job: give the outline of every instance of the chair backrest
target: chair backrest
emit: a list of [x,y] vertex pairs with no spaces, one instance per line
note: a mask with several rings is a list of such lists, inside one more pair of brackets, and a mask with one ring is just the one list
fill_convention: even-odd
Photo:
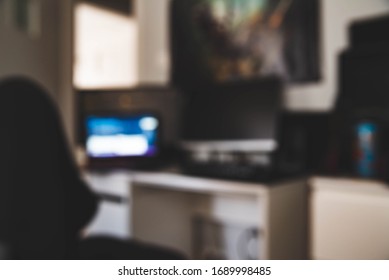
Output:
[[35,83],[24,78],[13,78],[0,81],[0,231],[0,256],[15,259],[64,259],[77,257],[77,242],[79,231],[89,220],[96,209],[96,198],[82,181],[68,149],[56,106],[44,89]]

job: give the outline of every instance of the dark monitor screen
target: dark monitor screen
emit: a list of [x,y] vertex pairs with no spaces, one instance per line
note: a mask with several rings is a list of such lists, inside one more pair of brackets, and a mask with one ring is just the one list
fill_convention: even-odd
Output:
[[280,81],[276,79],[269,79],[264,81],[247,84],[242,84],[219,86],[201,90],[191,95],[188,99],[184,109],[184,123],[182,132],[184,141],[184,146],[189,147],[204,147],[212,145],[212,149],[223,150],[250,150],[254,151],[267,150],[274,150],[277,145],[276,141],[277,127],[277,118],[280,110],[281,102],[282,85]]
[[159,121],[156,116],[149,114],[139,114],[141,115],[121,116],[88,116],[86,119],[86,150],[89,157],[96,158],[140,157],[152,157],[157,155],[158,151]]

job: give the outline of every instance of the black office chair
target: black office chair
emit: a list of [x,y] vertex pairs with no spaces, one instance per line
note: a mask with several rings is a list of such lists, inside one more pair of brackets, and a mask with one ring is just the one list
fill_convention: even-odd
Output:
[[49,96],[41,87],[25,78],[12,78],[0,82],[0,123],[1,127],[0,146],[0,258],[17,259],[179,259],[183,258],[181,254],[174,251],[133,241],[124,242],[110,238],[96,237],[80,241],[80,231],[94,215],[98,201],[98,197],[92,193],[81,179],[67,146],[57,109]]

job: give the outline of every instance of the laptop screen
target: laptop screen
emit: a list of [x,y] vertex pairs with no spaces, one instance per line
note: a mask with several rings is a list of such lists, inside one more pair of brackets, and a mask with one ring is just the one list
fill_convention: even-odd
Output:
[[159,121],[156,116],[149,114],[139,114],[141,115],[121,116],[90,116],[86,118],[86,150],[89,157],[96,158],[138,157],[152,157],[157,155],[158,151]]

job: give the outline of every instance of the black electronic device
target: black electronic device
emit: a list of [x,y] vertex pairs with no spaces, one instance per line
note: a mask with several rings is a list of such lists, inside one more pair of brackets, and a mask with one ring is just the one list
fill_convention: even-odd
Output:
[[336,110],[340,112],[347,112],[355,117],[377,117],[389,119],[388,109],[389,103],[389,97],[388,93],[389,85],[389,52],[387,48],[382,48],[380,46],[365,49],[351,48],[344,52],[340,57],[339,65],[340,77],[339,96]]
[[183,117],[181,141],[181,146],[184,153],[183,159],[185,171],[193,174],[236,179],[264,179],[270,176],[275,167],[274,156],[278,147],[278,118],[281,107],[281,97],[283,85],[280,79],[274,77],[255,81],[240,83],[231,83],[199,89],[187,93],[183,108]]
[[389,146],[386,145],[389,134],[389,93],[389,35],[386,31],[389,24],[389,16],[358,21],[352,24],[349,31],[351,45],[339,56],[339,91],[335,109],[336,122],[334,132],[331,137],[331,148],[329,152],[335,160],[334,169],[338,173],[380,179],[388,179],[387,173],[389,153]]
[[350,27],[349,34],[350,43],[353,48],[357,47],[361,47],[371,45],[376,45],[374,46],[381,45],[383,43],[389,43],[389,35],[388,31],[389,27],[389,16],[379,16],[381,17],[372,18],[354,22]]
[[329,142],[328,136],[331,132],[330,124],[331,122],[331,113],[315,112],[283,112],[281,116],[280,126],[279,149],[277,153],[277,171],[280,176],[289,176],[302,175],[314,173],[326,173],[326,168],[327,154]]
[[389,97],[387,93],[389,88],[389,48],[389,35],[386,31],[389,24],[389,17],[387,16],[354,22],[351,26],[349,32],[351,46],[340,55],[339,62],[339,92],[336,107],[336,111],[345,113],[350,116],[359,118],[378,117],[388,118]]
[[146,167],[155,164],[161,153],[160,141],[161,135],[161,125],[160,120],[155,114],[147,113],[134,113],[123,115],[90,115],[85,118],[86,135],[85,144],[86,153],[89,159],[89,166],[93,168],[120,167]]
[[140,168],[144,169],[159,168],[175,160],[175,144],[177,140],[177,117],[179,103],[178,98],[173,89],[158,87],[141,87],[125,90],[91,90],[78,92],[78,142],[85,148],[88,158],[88,167],[96,169],[129,168]]

